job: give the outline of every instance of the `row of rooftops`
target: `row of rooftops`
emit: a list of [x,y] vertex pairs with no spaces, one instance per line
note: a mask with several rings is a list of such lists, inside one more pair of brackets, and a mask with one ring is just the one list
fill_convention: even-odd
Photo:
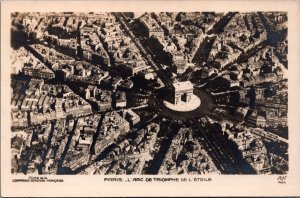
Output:
[[144,14],[144,15],[140,17],[140,19],[144,24],[147,28],[149,32],[152,31],[156,31],[163,32],[163,30],[160,26],[155,19],[154,19],[148,14]]
[[51,97],[49,96],[44,96],[34,95],[28,96],[21,94],[14,94],[14,95],[11,101],[11,105],[14,106],[23,108],[24,107],[32,109],[39,107],[45,106],[49,106],[49,102],[51,101]]
[[[101,28],[102,29],[98,32],[106,45],[108,45],[108,53],[110,53],[114,58],[116,63],[126,64],[126,66],[129,60],[132,62],[136,61],[140,61],[140,64],[144,67],[145,63],[140,54],[138,49],[131,40],[130,36],[125,35],[120,28],[120,24],[116,22],[111,23],[109,22],[105,23],[105,27]],[[134,67],[136,65],[129,65],[131,64],[127,65]]]
[[12,57],[12,66],[16,65],[14,64],[19,64],[23,66],[25,70],[34,70],[42,72],[50,73],[54,73],[52,71],[41,62],[32,54],[29,52],[23,47],[21,47],[21,48],[17,50],[13,50]]
[[[144,153],[149,151],[151,145],[151,141],[153,141],[154,140],[159,129],[158,125],[154,123],[152,123],[149,125],[152,129],[148,130],[145,128],[142,129],[137,132],[137,136],[133,139],[127,139],[123,141],[115,148],[110,156],[115,156],[115,157],[119,156],[123,156],[125,154],[128,158],[129,156],[133,157],[135,156],[139,157],[140,154]],[[145,141],[142,141],[143,138],[145,138]]]
[[[105,49],[104,48],[101,41],[100,40],[97,34],[94,30],[94,28],[91,28],[91,29],[83,31],[81,34],[82,34],[81,39],[81,46],[83,50],[91,51],[92,52],[100,55],[106,57],[104,58],[109,58],[109,56]],[[84,26],[83,28],[85,28]]]
[[40,55],[44,58],[48,59],[54,62],[59,61],[67,60],[72,61],[74,61],[74,59],[64,54],[57,52],[55,49],[47,47],[43,45],[39,44],[33,44],[29,46],[34,50]]
[[[177,134],[173,139],[171,145],[160,169],[158,173],[165,174],[171,174],[173,173],[178,174],[179,172],[186,173],[196,172],[207,173],[218,173],[216,168],[212,161],[204,150],[202,149],[200,144],[196,141],[191,132],[189,128],[181,128]],[[185,155],[186,159],[179,158],[180,155]],[[193,170],[188,170],[188,166],[189,167],[193,166]]]
[[[13,94],[11,100],[11,105],[16,108],[23,110],[42,108],[48,108],[52,103],[59,102],[58,100],[65,100],[66,105],[71,104],[69,100],[72,100],[74,104],[75,102],[82,105],[88,104],[88,103],[72,92],[66,85],[61,86],[46,84],[45,85],[43,80],[31,79],[27,86],[25,83],[19,92]],[[21,90],[23,90],[22,92],[21,94]]]

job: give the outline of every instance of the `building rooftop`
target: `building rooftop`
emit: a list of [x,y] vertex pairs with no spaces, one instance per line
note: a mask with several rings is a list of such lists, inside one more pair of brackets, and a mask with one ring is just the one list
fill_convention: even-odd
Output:
[[175,82],[174,81],[173,86],[175,90],[176,91],[186,90],[189,89],[193,89],[193,84],[189,81],[184,81],[182,82]]

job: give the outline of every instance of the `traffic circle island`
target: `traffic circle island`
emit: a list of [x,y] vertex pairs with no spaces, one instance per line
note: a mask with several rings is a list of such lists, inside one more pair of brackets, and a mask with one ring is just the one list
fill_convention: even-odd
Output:
[[188,89],[176,89],[176,86],[166,88],[162,88],[153,92],[149,98],[149,106],[160,115],[161,115],[168,119],[175,120],[182,120],[194,118],[200,118],[208,114],[215,108],[214,99],[210,94],[199,88],[198,88],[190,87],[189,83],[186,83]]

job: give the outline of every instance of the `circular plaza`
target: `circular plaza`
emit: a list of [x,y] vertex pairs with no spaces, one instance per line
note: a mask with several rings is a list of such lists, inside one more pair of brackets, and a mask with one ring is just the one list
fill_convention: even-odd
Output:
[[[214,100],[212,96],[203,90],[198,88],[194,88],[192,93],[188,101],[174,101],[174,93],[172,89],[168,88],[163,88],[154,92],[153,92],[149,98],[149,106],[159,114],[169,119],[178,120],[183,120],[193,118],[199,118],[204,116],[210,113],[215,107]],[[184,97],[186,96],[180,96],[180,98]]]
[[167,100],[164,100],[163,102],[166,107],[172,110],[182,112],[186,112],[194,110],[197,108],[201,105],[201,101],[199,97],[198,96],[193,94],[191,97],[190,101],[188,102],[179,101],[178,104],[174,104],[171,102]]

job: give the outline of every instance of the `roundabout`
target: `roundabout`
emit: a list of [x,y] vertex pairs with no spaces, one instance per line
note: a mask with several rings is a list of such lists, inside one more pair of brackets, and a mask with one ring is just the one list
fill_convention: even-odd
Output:
[[194,110],[200,106],[201,105],[201,101],[199,97],[193,94],[191,97],[190,101],[188,102],[179,101],[176,105],[172,103],[167,100],[164,100],[163,102],[166,107],[172,110],[182,112],[186,112]]
[[154,92],[153,92],[149,98],[149,106],[160,115],[168,119],[175,120],[184,120],[194,118],[200,118],[210,113],[215,107],[214,100],[212,96],[203,90],[198,88],[194,88],[193,93],[195,97],[192,96],[191,101],[199,100],[198,102],[193,102],[193,105],[188,104],[188,105],[174,108],[174,103],[170,102],[170,98],[172,95],[172,90],[167,88],[163,88]]

